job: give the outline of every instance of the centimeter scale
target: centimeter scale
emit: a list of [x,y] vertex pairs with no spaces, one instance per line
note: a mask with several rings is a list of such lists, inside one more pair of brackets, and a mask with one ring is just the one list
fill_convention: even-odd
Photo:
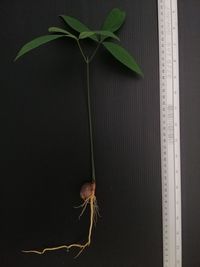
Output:
[[162,191],[163,241],[163,267],[182,267],[182,248],[181,213],[181,179],[180,156],[180,128],[179,105],[179,71],[178,48],[178,22],[177,15],[178,11],[177,4],[177,0],[158,0],[158,17],[159,39],[160,90],[160,116],[161,138]]

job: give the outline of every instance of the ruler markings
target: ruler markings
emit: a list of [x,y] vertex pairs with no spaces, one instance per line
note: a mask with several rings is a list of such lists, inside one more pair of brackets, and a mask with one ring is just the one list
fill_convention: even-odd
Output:
[[179,105],[179,76],[178,53],[178,31],[177,8],[177,0],[158,0],[158,14],[159,36],[160,77],[160,105],[161,139],[162,186],[163,212],[163,263],[164,267],[182,267],[181,242],[181,187],[180,164],[180,128]]

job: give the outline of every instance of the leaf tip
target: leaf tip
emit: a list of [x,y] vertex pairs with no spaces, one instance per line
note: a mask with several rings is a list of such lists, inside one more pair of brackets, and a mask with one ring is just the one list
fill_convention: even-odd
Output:
[[137,65],[138,67],[137,74],[142,78],[144,78],[144,74],[142,70],[139,65]]
[[66,17],[68,17],[68,16],[64,14],[60,14],[59,17],[63,19]]
[[65,19],[63,18],[67,15],[62,14],[61,13],[58,17],[62,19],[63,20]]
[[135,72],[139,77],[144,78],[144,74],[142,70],[141,69],[137,63],[137,70],[133,70],[133,72]]
[[18,53],[17,55],[13,60],[14,63],[19,59],[20,55]]

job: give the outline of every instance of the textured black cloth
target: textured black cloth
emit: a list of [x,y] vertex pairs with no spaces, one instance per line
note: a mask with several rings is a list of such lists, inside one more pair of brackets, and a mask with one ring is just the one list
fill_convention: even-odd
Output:
[[[157,14],[157,1],[153,0],[96,1],[92,0],[65,1],[47,0],[40,1],[10,0],[1,0],[0,6],[1,41],[0,46],[0,120],[1,124],[0,167],[0,267],[54,267],[69,266],[106,267],[162,267],[162,201],[161,190],[159,76]],[[82,183],[89,180],[91,176],[86,98],[86,68],[76,44],[71,40],[58,40],[37,49],[15,63],[13,61],[17,52],[22,45],[35,37],[46,34],[49,26],[65,26],[57,15],[64,14],[76,17],[94,29],[99,29],[106,15],[114,6],[126,10],[127,18],[119,34],[123,46],[132,53],[144,71],[144,79],[139,78],[117,62],[102,47],[90,66],[91,76],[91,91],[94,129],[94,141],[97,178],[97,197],[101,216],[92,235],[92,244],[78,259],[74,260],[77,250],[51,252],[44,255],[22,254],[21,249],[41,249],[45,247],[86,241],[89,223],[89,210],[78,220],[79,210],[72,208],[81,203],[79,192]],[[198,123],[199,101],[199,48],[200,44],[199,31],[199,1],[183,1],[179,3],[180,69],[182,175],[183,211],[183,267],[200,267],[199,247],[200,249],[199,226],[200,214],[198,206],[199,198],[199,134],[200,128]]]

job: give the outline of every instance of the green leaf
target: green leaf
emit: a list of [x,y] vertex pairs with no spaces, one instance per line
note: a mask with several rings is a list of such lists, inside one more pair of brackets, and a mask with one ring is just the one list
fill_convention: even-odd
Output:
[[93,31],[83,31],[85,32],[81,32],[79,35],[79,39],[84,39],[90,37],[92,37],[90,36],[97,34]]
[[22,47],[18,53],[14,61],[18,60],[17,59],[25,54],[30,51],[44,44],[54,40],[65,36],[66,35],[47,35],[39,37],[38,37],[29,42]]
[[[64,20],[66,24],[70,26],[71,28],[80,33],[86,31],[90,31],[90,29],[84,24],[75,18],[70,16],[64,15],[60,15],[60,17]],[[94,41],[98,41],[97,37],[93,35],[90,38],[94,40]]]
[[130,55],[128,51],[127,51],[121,46],[115,43],[109,42],[103,42],[104,47],[119,61],[134,72],[135,72],[140,75],[143,76],[143,73],[139,66],[136,62],[134,58]]
[[103,30],[108,30],[114,32],[120,28],[124,21],[126,16],[126,13],[118,8],[113,8],[107,16],[103,24],[102,29]]
[[57,27],[51,27],[47,30],[51,33],[62,33],[66,34],[66,36],[73,38],[77,40],[77,37],[69,32],[61,28]]
[[104,37],[108,38],[110,37],[115,39],[119,41],[119,38],[113,33],[109,31],[105,31],[101,30],[103,31],[85,31],[80,33],[79,38],[80,39],[84,39],[96,34]]

